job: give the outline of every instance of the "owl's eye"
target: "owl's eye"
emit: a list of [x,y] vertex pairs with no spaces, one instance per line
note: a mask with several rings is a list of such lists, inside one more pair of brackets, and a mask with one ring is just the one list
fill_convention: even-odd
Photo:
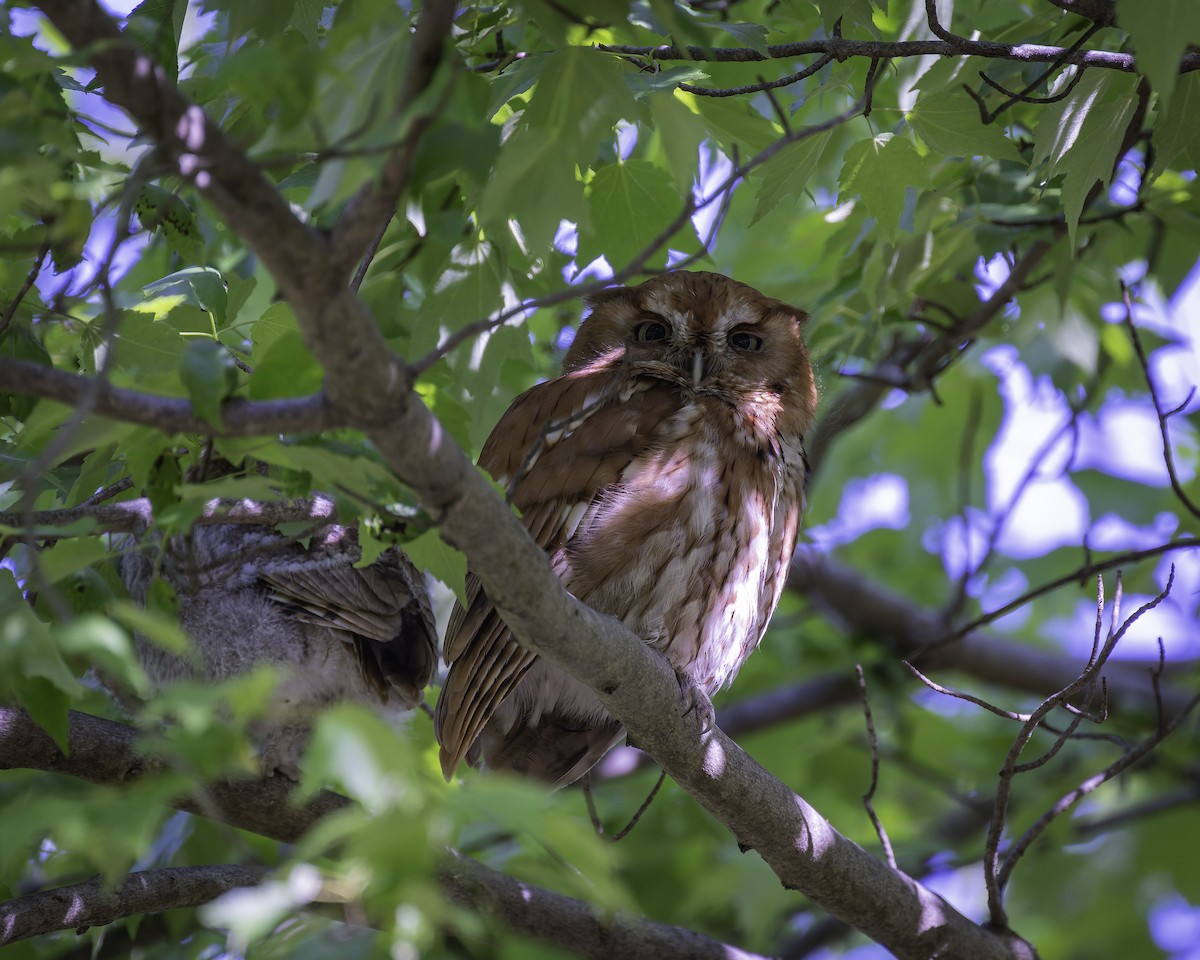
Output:
[[637,325],[634,329],[634,339],[638,342],[648,342],[659,341],[667,339],[668,333],[667,327],[664,323],[656,321],[647,321]]
[[729,344],[736,349],[747,351],[757,351],[762,349],[764,342],[762,337],[750,333],[746,331],[735,331],[729,335],[728,340]]

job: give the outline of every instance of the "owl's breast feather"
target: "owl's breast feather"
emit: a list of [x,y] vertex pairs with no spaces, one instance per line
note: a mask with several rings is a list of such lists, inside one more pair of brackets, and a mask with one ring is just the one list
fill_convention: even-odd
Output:
[[655,442],[630,461],[617,480],[589,506],[562,555],[564,584],[579,599],[619,620],[662,652],[680,672],[710,694],[728,683],[758,642],[775,603],[775,568],[794,537],[794,485],[781,480],[782,465],[775,452],[763,459],[730,440],[733,412],[727,404],[714,409],[702,401],[685,404],[657,425]]

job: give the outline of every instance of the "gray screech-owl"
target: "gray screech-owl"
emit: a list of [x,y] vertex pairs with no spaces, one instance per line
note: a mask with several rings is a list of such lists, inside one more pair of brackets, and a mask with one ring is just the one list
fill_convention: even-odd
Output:
[[398,548],[387,549],[368,568],[353,568],[361,555],[354,529],[332,524],[318,529],[306,547],[264,526],[225,524],[196,527],[191,537],[173,536],[162,551],[142,545],[121,556],[121,576],[135,602],[144,603],[153,576],[162,576],[178,593],[180,625],[190,636],[201,659],[198,667],[137,636],[135,642],[141,664],[156,687],[184,678],[224,679],[243,674],[262,663],[283,670],[260,740],[264,769],[299,779],[298,760],[308,738],[310,724],[321,708],[342,699],[401,709],[418,707],[437,663],[436,629],[424,578]]

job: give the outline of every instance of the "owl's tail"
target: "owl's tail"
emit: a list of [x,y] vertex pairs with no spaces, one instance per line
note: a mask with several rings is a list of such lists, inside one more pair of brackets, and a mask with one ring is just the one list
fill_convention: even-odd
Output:
[[614,719],[580,729],[578,717],[568,718],[544,712],[533,726],[518,724],[505,733],[499,731],[495,722],[488,724],[480,738],[483,758],[488,768],[494,770],[509,770],[550,783],[556,790],[579,779],[625,736],[625,728]]

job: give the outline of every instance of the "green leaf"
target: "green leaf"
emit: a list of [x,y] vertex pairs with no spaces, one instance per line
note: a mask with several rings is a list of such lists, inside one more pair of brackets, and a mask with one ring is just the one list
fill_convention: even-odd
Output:
[[[631,160],[610,164],[597,170],[588,191],[590,225],[579,234],[579,261],[586,264],[602,253],[614,269],[620,269],[632,262],[662,231],[664,226],[679,216],[682,206],[680,192],[666,171],[644,160]],[[678,233],[651,255],[645,264],[652,267],[665,265],[668,247],[689,252],[697,246],[694,229],[689,218]]]
[[688,83],[702,85],[710,79],[708,72],[704,70],[701,64],[685,65],[662,68],[656,71],[643,71],[625,74],[626,80],[635,97],[641,100],[658,93],[673,95],[681,83]]
[[278,302],[269,306],[253,324],[251,338],[254,344],[253,357],[253,365],[256,369],[262,363],[266,353],[280,338],[289,333],[298,333],[299,329],[290,305],[285,302]]
[[[462,446],[466,449],[472,448],[472,419],[462,402],[444,383],[435,382],[436,379],[448,379],[446,375],[447,367],[443,362],[430,369],[416,385],[415,390],[450,435]],[[482,436],[474,446],[482,447]]]
[[507,231],[510,218],[518,221],[529,249],[541,251],[549,247],[561,220],[580,221],[585,214],[584,187],[575,175],[574,162],[566,155],[562,134],[547,130],[521,127],[505,143],[484,193],[480,206],[481,221],[495,232]]
[[689,98],[708,125],[710,134],[715,137],[723,152],[731,156],[735,149],[740,149],[743,156],[753,155],[764,149],[776,140],[782,131],[742,99],[701,97],[688,94],[679,94],[686,104]]
[[432,294],[419,308],[419,318],[411,334],[408,351],[415,357],[422,356],[435,347],[443,334],[480,319],[492,316],[505,306],[503,291],[503,273],[494,243],[467,241],[455,246],[437,280]]
[[320,104],[314,102],[315,73],[304,68],[314,53],[299,31],[286,31],[269,43],[247,42],[240,46],[224,64],[222,75],[231,90],[242,97],[242,103],[249,108],[253,115],[263,111],[269,112],[275,125],[282,131],[290,131],[308,115],[320,110]]
[[178,502],[178,488],[182,482],[182,472],[179,462],[173,451],[168,450],[161,454],[151,466],[144,485],[144,492],[151,502],[154,512],[158,513]]
[[[817,5],[820,9],[824,26],[827,33],[833,33],[837,21],[841,20],[841,33],[846,36],[853,36],[857,31],[864,30],[873,36],[879,35],[873,21],[873,6],[886,10],[886,4],[875,0],[822,0]],[[948,15],[945,22],[949,23]]]
[[1135,94],[1136,78],[1112,76],[1111,71],[1086,74],[1069,97],[1048,109],[1041,116],[1035,134],[1035,164],[1048,158],[1051,172],[1064,174],[1063,205],[1072,244],[1086,197],[1098,181],[1105,186],[1111,181],[1120,145],[1137,105]]
[[430,529],[414,539],[406,542],[403,546],[404,551],[418,568],[427,571],[450,589],[461,604],[466,605],[465,581],[467,568],[465,556],[459,551],[445,543],[436,529]]
[[117,447],[114,443],[100,446],[88,453],[84,460],[78,476],[65,501],[69,505],[77,505],[94,494],[101,488],[117,479],[122,471],[121,465],[116,462]]
[[63,578],[85,570],[110,554],[110,548],[102,537],[75,537],[61,540],[52,547],[41,552],[40,560],[42,574],[48,583],[56,583]]
[[1134,49],[1138,71],[1144,75],[1158,96],[1160,109],[1166,109],[1179,78],[1180,60],[1188,45],[1200,43],[1200,5],[1193,0],[1116,0],[1116,16],[1119,26],[1129,33]]
[[69,708],[72,698],[62,691],[58,685],[38,676],[29,676],[21,682],[18,697],[21,706],[25,708],[36,723],[51,736],[61,751],[68,752],[69,742]]
[[129,13],[124,33],[135,41],[163,67],[169,80],[173,85],[178,79],[178,47],[188,0],[145,0]]
[[318,42],[318,32],[321,18],[325,9],[325,3],[320,0],[297,0],[290,22],[301,34],[310,45],[316,46]]
[[224,279],[219,271],[208,267],[190,267],[171,274],[147,285],[144,289],[148,299],[152,301],[158,298],[179,298],[185,303],[191,304],[211,314],[217,327],[224,326],[227,314],[228,292]]
[[920,156],[906,137],[885,133],[853,144],[846,153],[840,177],[841,192],[839,200],[844,203],[850,196],[858,195],[885,235],[893,238],[898,230],[905,203],[905,192],[908,187],[924,188],[929,185],[929,160]]
[[1082,132],[1084,123],[1092,107],[1101,101],[1106,88],[1107,76],[1102,71],[1092,71],[1084,75],[1068,96],[1040,111],[1035,132],[1035,146],[1032,165],[1049,160],[1052,173],[1056,166],[1074,146]]
[[[109,618],[92,612],[53,627],[53,633],[61,649],[69,655],[82,657],[102,670],[107,678],[111,678],[143,698],[151,693],[150,682],[139,664],[130,636]],[[111,598],[112,594],[109,590],[106,595]]]
[[823,152],[833,133],[827,132],[788,145],[764,164],[758,175],[760,179],[756,196],[756,208],[751,224],[756,222],[783,203],[798,203],[804,195],[808,182],[816,171]]
[[249,4],[242,3],[234,1],[223,4],[231,13],[230,31],[233,36],[241,37],[252,30],[262,37],[273,37],[282,31],[292,18],[297,0],[262,0]]
[[25,680],[36,677],[44,680],[67,697],[74,698],[80,694],[81,686],[63,659],[50,634],[48,626],[37,618],[20,593],[11,570],[1,569],[0,574],[0,691],[13,689],[14,683],[19,693]]
[[398,783],[411,779],[407,754],[403,742],[383,718],[357,705],[343,703],[334,706],[323,714],[317,724],[305,763],[304,789],[314,791],[327,783],[333,784],[375,811],[386,808],[398,799]]
[[568,46],[552,54],[544,65],[536,87],[517,129],[504,145],[482,199],[480,214],[484,224],[499,229],[511,218],[518,218],[530,249],[540,251],[549,246],[560,219],[578,220],[582,210],[582,185],[575,184],[575,165],[589,166],[602,141],[612,137],[616,121],[637,116],[638,108],[624,80],[624,68],[619,60],[594,50]]
[[149,384],[159,389],[168,390],[172,383],[176,383],[178,360],[186,345],[179,333],[167,323],[157,321],[150,314],[142,312],[125,312],[114,337],[113,358],[118,368],[141,386]]
[[358,525],[358,540],[361,551],[360,559],[353,566],[361,568],[371,565],[390,545],[375,535],[375,525],[369,518],[360,518]]
[[324,380],[324,371],[306,347],[298,330],[281,334],[263,353],[256,361],[248,386],[249,396],[254,400],[304,396],[319,391]]
[[747,47],[765,56],[768,52],[766,39],[768,31],[763,25],[754,23],[736,23],[724,22],[710,23],[696,20],[696,26],[726,35],[714,38],[716,42],[706,45],[713,47],[730,45],[726,37],[732,38],[736,46]]
[[198,222],[190,206],[180,197],[154,184],[146,183],[139,190],[134,202],[134,210],[144,228],[153,231],[161,228],[169,247],[188,262],[194,263],[203,259],[204,243]]
[[610,134],[617,120],[635,118],[638,109],[624,81],[625,68],[616,56],[581,47],[568,47],[553,54],[545,66],[524,117],[530,128],[549,131],[575,141],[579,155],[586,157]]
[[1021,162],[1022,158],[1014,145],[1005,135],[1001,126],[994,123],[985,126],[981,121],[978,105],[960,89],[952,89],[930,95],[922,94],[907,118],[922,140],[940,157],[993,157]]
[[702,120],[671,93],[654,93],[647,98],[657,135],[657,145],[665,156],[667,165],[682,196],[691,191],[698,172],[698,149],[706,134]]
[[187,345],[179,360],[179,373],[197,415],[219,430],[221,402],[232,393],[237,384],[237,368],[228,350],[215,339],[193,339]]
[[1196,121],[1200,113],[1200,72],[1192,72],[1179,77],[1168,106],[1159,103],[1159,114],[1153,130],[1153,140],[1155,147],[1155,169],[1160,172],[1168,169],[1177,158],[1184,157],[1182,166],[1193,168],[1200,166],[1200,122]]
[[502,72],[491,77],[491,97],[486,116],[490,119],[511,100],[529,91],[540,78],[542,70],[549,61],[549,54],[538,53],[518,60]]

